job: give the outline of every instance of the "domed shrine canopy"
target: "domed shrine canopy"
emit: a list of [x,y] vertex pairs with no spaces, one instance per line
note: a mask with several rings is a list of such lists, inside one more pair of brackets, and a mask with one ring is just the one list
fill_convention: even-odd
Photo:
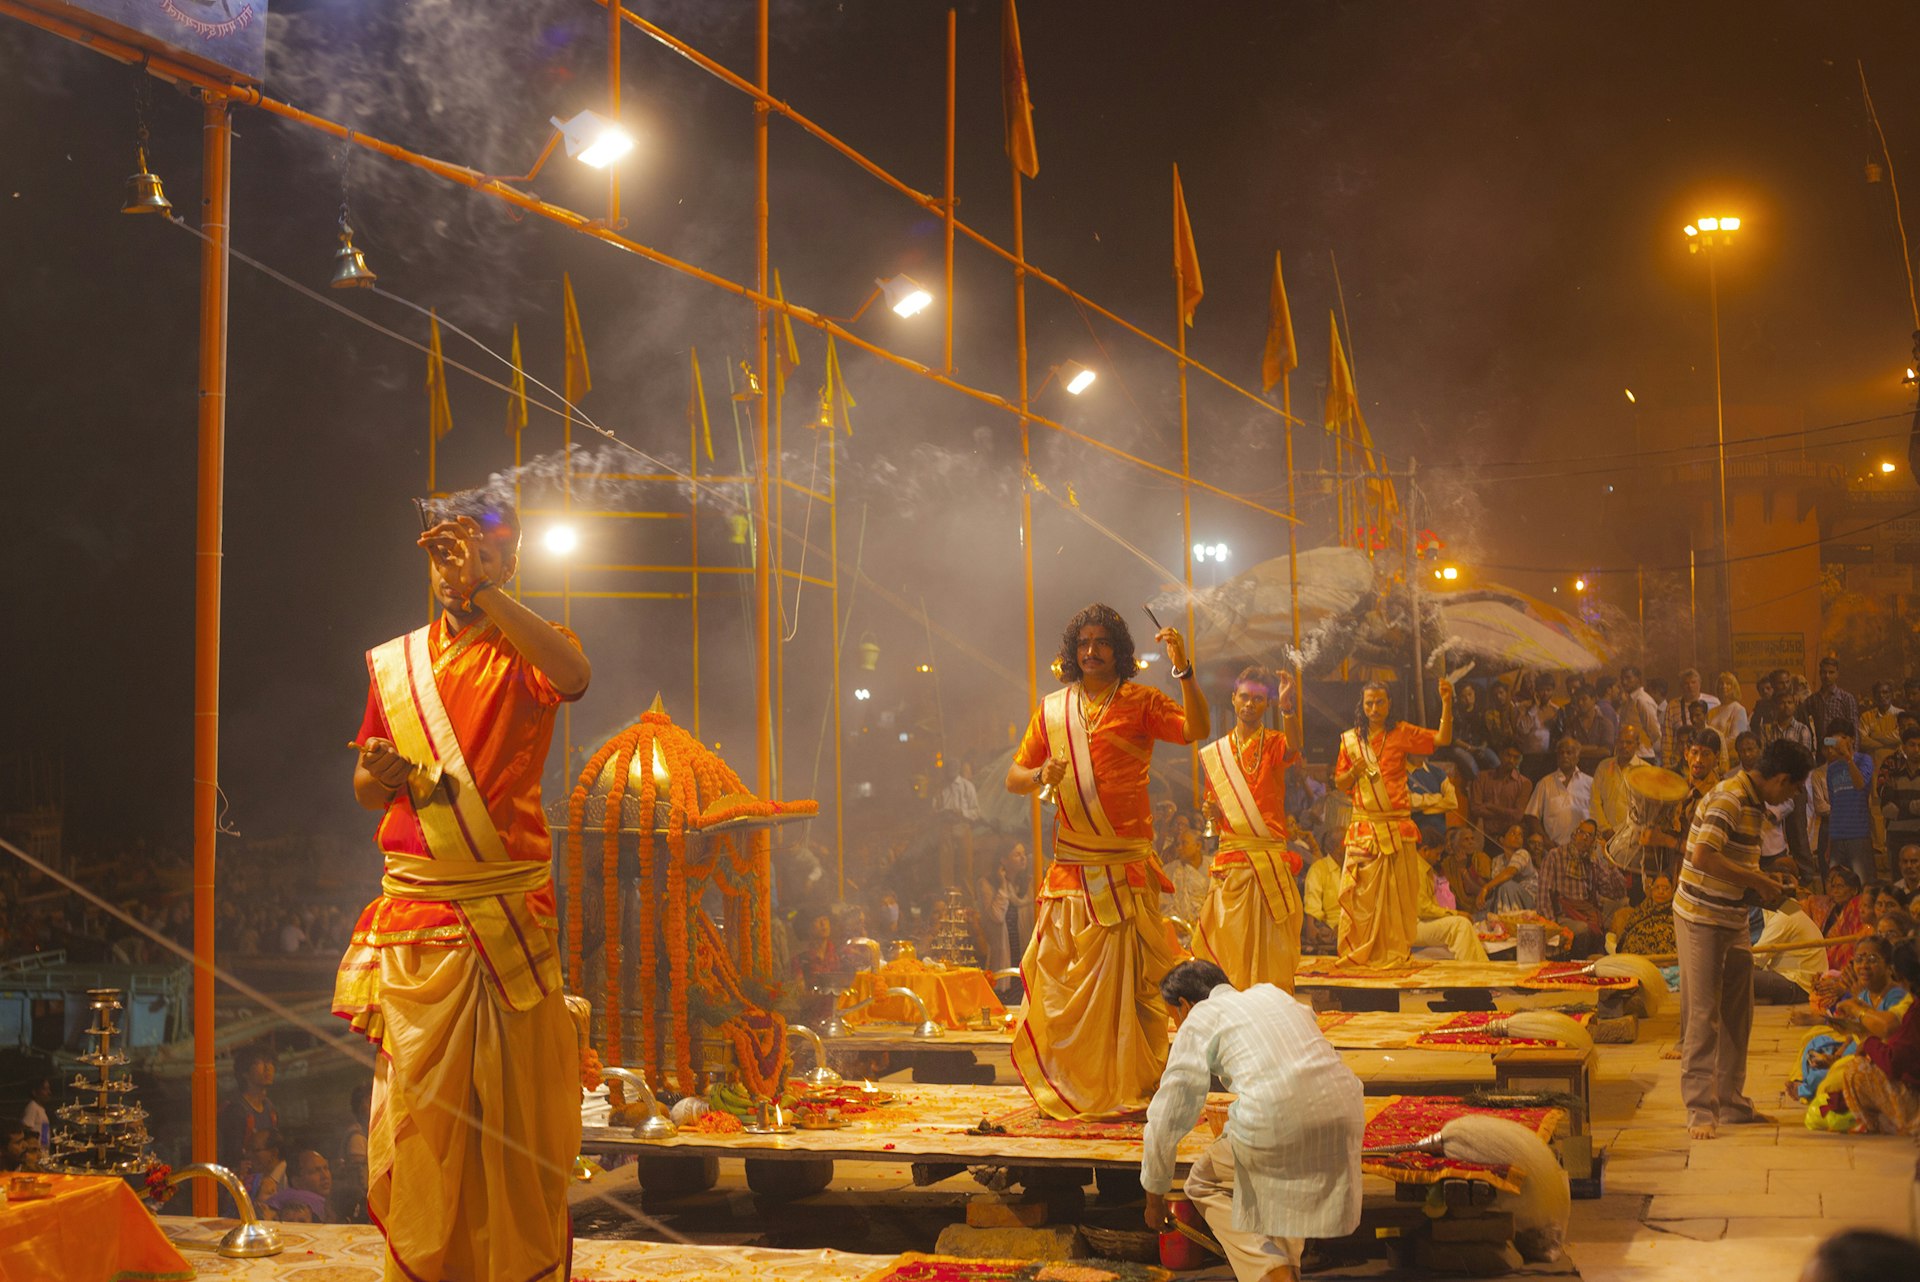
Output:
[[[603,744],[584,767],[569,799],[567,821],[567,952],[569,987],[594,1001],[610,1063],[637,1066],[656,1087],[672,1079],[683,1094],[699,1089],[702,1079],[737,1074],[757,1095],[777,1092],[786,1064],[786,1037],[771,937],[771,827],[818,814],[817,801],[777,802],[756,797],[721,758],[671,721],[657,695],[646,714]],[[589,832],[598,830],[600,859],[588,860]]]

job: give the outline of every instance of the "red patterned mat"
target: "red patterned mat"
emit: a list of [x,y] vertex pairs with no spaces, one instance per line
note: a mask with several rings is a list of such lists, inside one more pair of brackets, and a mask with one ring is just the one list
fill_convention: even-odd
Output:
[[[1544,1140],[1550,1141],[1564,1114],[1557,1108],[1510,1109],[1480,1108],[1467,1105],[1459,1097],[1431,1096],[1394,1096],[1366,1124],[1362,1147],[1371,1148],[1419,1141],[1439,1131],[1447,1122],[1470,1113],[1498,1117],[1531,1128]],[[1507,1191],[1518,1192],[1518,1186],[1505,1167],[1450,1160],[1441,1154],[1409,1153],[1364,1158],[1362,1172],[1405,1183],[1435,1183],[1448,1178],[1481,1179]]]
[[1144,1132],[1144,1113],[1136,1119],[1053,1119],[1041,1113],[1037,1106],[1027,1105],[992,1119],[992,1125],[1002,1130],[1007,1136],[1070,1139],[1140,1141]]
[[1171,1282],[1173,1275],[1167,1270],[1150,1265],[1094,1259],[1076,1259],[1067,1261],[978,1259],[911,1253],[905,1253],[870,1275],[862,1282]]
[[1519,987],[1598,988],[1630,988],[1638,986],[1637,980],[1627,977],[1609,977],[1580,973],[1587,963],[1579,962],[1554,962],[1543,964],[1520,982]]
[[[1549,1039],[1517,1038],[1482,1031],[1490,1021],[1504,1017],[1504,1012],[1475,1012],[1459,1012],[1437,1028],[1421,1034],[1413,1040],[1415,1045],[1453,1046],[1466,1045],[1507,1046],[1550,1046],[1560,1044]],[[1584,1025],[1593,1017],[1590,1011],[1570,1014],[1576,1022]]]

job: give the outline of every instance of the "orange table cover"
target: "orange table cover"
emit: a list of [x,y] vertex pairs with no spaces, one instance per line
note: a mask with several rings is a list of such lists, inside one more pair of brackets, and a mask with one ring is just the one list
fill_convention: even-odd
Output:
[[[855,977],[850,997],[841,1004],[849,1007],[891,987],[907,987],[920,996],[932,1018],[949,1028],[959,1029],[977,1021],[983,1008],[999,1019],[1006,1011],[981,968],[942,969],[916,959],[899,959],[882,965],[878,973],[862,970]],[[849,1023],[875,1022],[918,1023],[919,1016],[909,1001],[897,996],[878,996],[869,1004],[846,1014]]]
[[140,1199],[123,1180],[112,1177],[52,1176],[53,1195],[44,1199],[10,1200],[0,1209],[0,1282],[36,1282],[55,1278],[63,1282],[171,1282],[193,1278],[196,1273],[166,1237]]

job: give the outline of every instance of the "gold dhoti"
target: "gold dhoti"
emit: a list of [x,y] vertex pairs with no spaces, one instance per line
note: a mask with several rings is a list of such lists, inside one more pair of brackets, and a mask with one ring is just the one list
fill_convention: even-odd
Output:
[[1387,966],[1408,960],[1417,928],[1423,869],[1416,846],[1418,832],[1406,811],[1366,811],[1355,809],[1346,834],[1345,859],[1339,894],[1339,959],[1347,965]]
[[1193,955],[1219,965],[1235,988],[1244,989],[1256,983],[1271,983],[1292,994],[1300,950],[1303,908],[1294,879],[1281,864],[1278,875],[1263,889],[1263,879],[1245,859],[1240,862],[1216,862],[1210,878],[1209,891],[1195,927],[1192,942]]
[[1049,1117],[1103,1116],[1144,1109],[1154,1092],[1168,1056],[1168,1013],[1157,984],[1179,960],[1158,907],[1158,891],[1142,877],[1113,877],[1111,887],[1100,895],[1048,889],[1038,903],[1036,927],[1021,964],[1028,1000],[1027,1015],[1015,1031],[1011,1060],[1036,1103]]
[[557,1282],[568,1274],[572,1248],[567,1193],[581,1136],[576,1035],[561,992],[556,990],[528,1011],[507,1011],[495,1000],[478,953],[471,947],[396,946],[379,949],[382,1026],[368,1141],[370,1213],[387,1238],[386,1282],[496,1282]]

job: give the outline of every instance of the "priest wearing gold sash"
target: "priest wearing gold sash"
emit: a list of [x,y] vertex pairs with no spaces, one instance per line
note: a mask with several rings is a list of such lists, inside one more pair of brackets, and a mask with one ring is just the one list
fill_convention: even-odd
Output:
[[1080,611],[1065,629],[1058,661],[1065,687],[1046,696],[1033,716],[1006,780],[1008,791],[1023,795],[1051,787],[1057,796],[1053,854],[1036,906],[1036,927],[1020,966],[1028,995],[1027,1015],[1014,1034],[1012,1062],[1038,1106],[1051,1117],[1106,1116],[1142,1110],[1151,1098],[1167,1057],[1169,1014],[1158,990],[1159,981],[1179,959],[1158,906],[1167,883],[1154,856],[1148,780],[1154,742],[1197,742],[1209,735],[1209,714],[1178,631],[1167,627],[1156,634],[1180,683],[1182,702],[1131,681],[1137,670],[1133,640],[1123,618],[1108,606],[1095,604]]
[[1281,690],[1272,671],[1256,664],[1239,673],[1232,698],[1234,728],[1201,750],[1209,809],[1220,826],[1219,846],[1211,871],[1208,895],[1195,925],[1192,948],[1195,957],[1217,963],[1237,989],[1268,982],[1291,994],[1300,951],[1303,907],[1297,886],[1298,857],[1287,845],[1288,828],[1285,807],[1286,771],[1299,758],[1284,733],[1263,728],[1266,711]]
[[580,1136],[577,1037],[565,1003],[556,944],[550,849],[539,790],[557,706],[586,690],[591,669],[574,636],[515,601],[504,589],[516,570],[520,525],[511,504],[477,492],[444,501],[455,516],[420,535],[441,614],[434,622],[370,651],[371,691],[359,738],[353,789],[363,807],[382,813],[377,840],[386,860],[381,895],[362,913],[338,972],[333,1009],[378,1048],[368,1145],[368,1209],[386,1238],[385,1278],[413,1282],[560,1282],[570,1270],[571,1238],[567,1193]]
[[1348,792],[1352,800],[1340,894],[1339,959],[1354,966],[1392,966],[1408,960],[1418,927],[1421,891],[1426,868],[1417,851],[1417,829],[1412,821],[1406,757],[1429,755],[1452,740],[1453,690],[1450,682],[1439,682],[1442,713],[1437,732],[1393,718],[1390,692],[1383,682],[1366,683],[1354,727],[1343,733],[1334,771],[1334,785]]

